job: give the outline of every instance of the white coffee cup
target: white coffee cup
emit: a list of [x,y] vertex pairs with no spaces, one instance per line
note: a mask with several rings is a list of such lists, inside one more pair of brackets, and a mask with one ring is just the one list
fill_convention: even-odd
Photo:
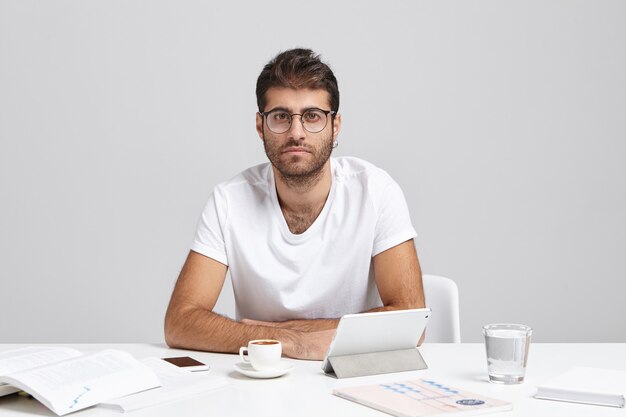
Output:
[[242,361],[246,363],[250,363],[255,370],[260,371],[264,371],[276,369],[279,366],[282,352],[282,345],[279,340],[264,339],[262,340],[253,340],[249,342],[247,347],[241,347],[239,353]]

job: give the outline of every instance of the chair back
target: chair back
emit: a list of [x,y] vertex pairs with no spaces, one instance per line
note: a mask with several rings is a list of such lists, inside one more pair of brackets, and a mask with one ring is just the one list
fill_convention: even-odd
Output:
[[425,342],[441,343],[442,342],[457,343],[461,342],[460,331],[459,296],[457,284],[451,279],[444,277],[432,275],[423,275],[422,279],[423,283],[426,307],[432,308],[432,314],[427,324]]

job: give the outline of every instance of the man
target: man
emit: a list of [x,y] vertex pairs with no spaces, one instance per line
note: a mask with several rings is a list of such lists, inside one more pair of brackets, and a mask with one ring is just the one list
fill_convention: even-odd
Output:
[[[402,191],[386,172],[358,158],[330,158],[341,128],[337,81],[329,67],[309,49],[295,49],[281,53],[266,65],[258,78],[256,92],[259,111],[256,116],[256,128],[270,162],[249,169],[216,187],[202,214],[191,250],[178,279],[165,319],[165,335],[168,345],[175,347],[233,353],[253,339],[276,339],[282,341],[284,355],[305,359],[323,359],[340,317],[349,313],[416,308],[424,306],[421,272],[413,241],[415,234]],[[222,288],[228,267],[231,274],[239,322],[212,312]]]

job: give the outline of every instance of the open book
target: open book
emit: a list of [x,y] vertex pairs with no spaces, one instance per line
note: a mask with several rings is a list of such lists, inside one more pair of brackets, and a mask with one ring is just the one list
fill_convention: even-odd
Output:
[[86,355],[74,349],[54,347],[29,347],[20,349],[0,352],[0,396],[23,390],[30,394],[58,415],[64,415],[99,403],[107,400],[158,387],[160,383],[155,373],[145,364],[135,359],[128,353],[116,350],[106,350]]

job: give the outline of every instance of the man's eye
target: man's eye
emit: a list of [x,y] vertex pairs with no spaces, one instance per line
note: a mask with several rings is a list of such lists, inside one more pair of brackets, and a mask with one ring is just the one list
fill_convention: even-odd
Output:
[[311,122],[320,120],[321,116],[316,112],[306,112],[303,117],[306,120]]
[[274,112],[273,118],[278,121],[284,121],[289,120],[290,116],[288,113],[284,112],[276,112],[275,114]]

